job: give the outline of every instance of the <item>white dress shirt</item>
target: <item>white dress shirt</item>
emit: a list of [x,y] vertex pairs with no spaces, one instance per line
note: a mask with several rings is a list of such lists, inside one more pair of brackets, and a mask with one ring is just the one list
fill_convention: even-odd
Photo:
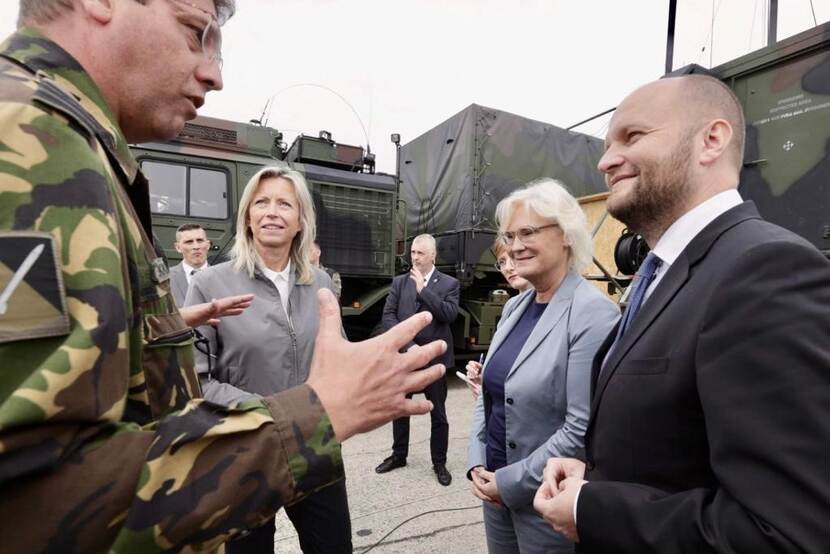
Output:
[[[652,250],[662,261],[655,272],[655,276],[645,293],[642,303],[645,303],[668,270],[691,241],[707,226],[719,216],[743,202],[742,198],[736,189],[731,189],[713,196],[686,213],[675,221],[662,235]],[[581,485],[575,496],[573,511],[574,522],[576,523],[577,507]]]
[[187,281],[188,285],[190,285],[193,275],[192,275],[194,271],[199,271],[208,267],[208,263],[206,261],[200,268],[195,268],[186,263],[183,259],[182,261],[182,265]]
[[662,235],[652,250],[660,259],[662,263],[656,270],[654,279],[646,291],[644,301],[648,298],[671,266],[686,247],[701,231],[719,216],[743,202],[742,198],[736,189],[731,189],[720,193],[706,200],[676,220]]
[[283,271],[278,272],[263,266],[262,269],[264,275],[274,283],[280,295],[280,299],[286,315],[288,315],[287,306],[290,292],[289,288],[290,284],[290,277],[292,265],[290,258]]
[[427,286],[435,271],[435,267],[433,264],[432,268],[429,273],[427,273],[424,277],[424,286]]

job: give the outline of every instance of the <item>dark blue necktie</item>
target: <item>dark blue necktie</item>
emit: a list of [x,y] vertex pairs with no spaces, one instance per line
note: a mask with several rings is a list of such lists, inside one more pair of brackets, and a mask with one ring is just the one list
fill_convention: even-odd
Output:
[[614,343],[609,350],[609,354],[616,348],[622,337],[636,316],[640,309],[644,299],[646,290],[655,278],[656,271],[663,261],[652,252],[649,252],[636,274],[634,278],[628,304],[621,320]]

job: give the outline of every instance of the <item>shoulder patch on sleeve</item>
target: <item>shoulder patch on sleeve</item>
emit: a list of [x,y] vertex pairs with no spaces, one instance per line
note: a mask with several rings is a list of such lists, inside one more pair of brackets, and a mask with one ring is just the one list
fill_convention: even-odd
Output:
[[69,333],[69,319],[67,310],[65,289],[59,267],[54,237],[50,233],[31,231],[0,231],[0,344],[13,341],[65,335]]

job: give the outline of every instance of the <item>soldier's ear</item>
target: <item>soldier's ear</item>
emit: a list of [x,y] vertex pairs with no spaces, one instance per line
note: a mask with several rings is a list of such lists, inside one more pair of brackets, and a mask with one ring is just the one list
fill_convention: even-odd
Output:
[[105,24],[111,21],[113,14],[113,4],[114,0],[81,0],[80,5],[84,12],[90,17],[99,23]]

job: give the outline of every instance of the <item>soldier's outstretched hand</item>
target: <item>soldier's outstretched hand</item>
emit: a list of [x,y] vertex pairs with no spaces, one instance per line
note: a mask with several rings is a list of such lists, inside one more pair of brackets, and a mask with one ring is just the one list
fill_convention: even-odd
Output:
[[342,337],[339,307],[331,291],[322,288],[318,293],[320,308],[320,326],[307,384],[315,390],[327,412],[338,440],[343,441],[355,434],[372,430],[398,417],[427,413],[432,407],[431,401],[406,399],[406,393],[419,391],[443,376],[445,369],[441,363],[420,371],[426,364],[443,353],[448,345],[443,341],[435,341],[426,345],[414,347],[404,353],[399,352],[422,329],[433,319],[429,312],[418,313],[383,334],[362,342],[352,343]]

